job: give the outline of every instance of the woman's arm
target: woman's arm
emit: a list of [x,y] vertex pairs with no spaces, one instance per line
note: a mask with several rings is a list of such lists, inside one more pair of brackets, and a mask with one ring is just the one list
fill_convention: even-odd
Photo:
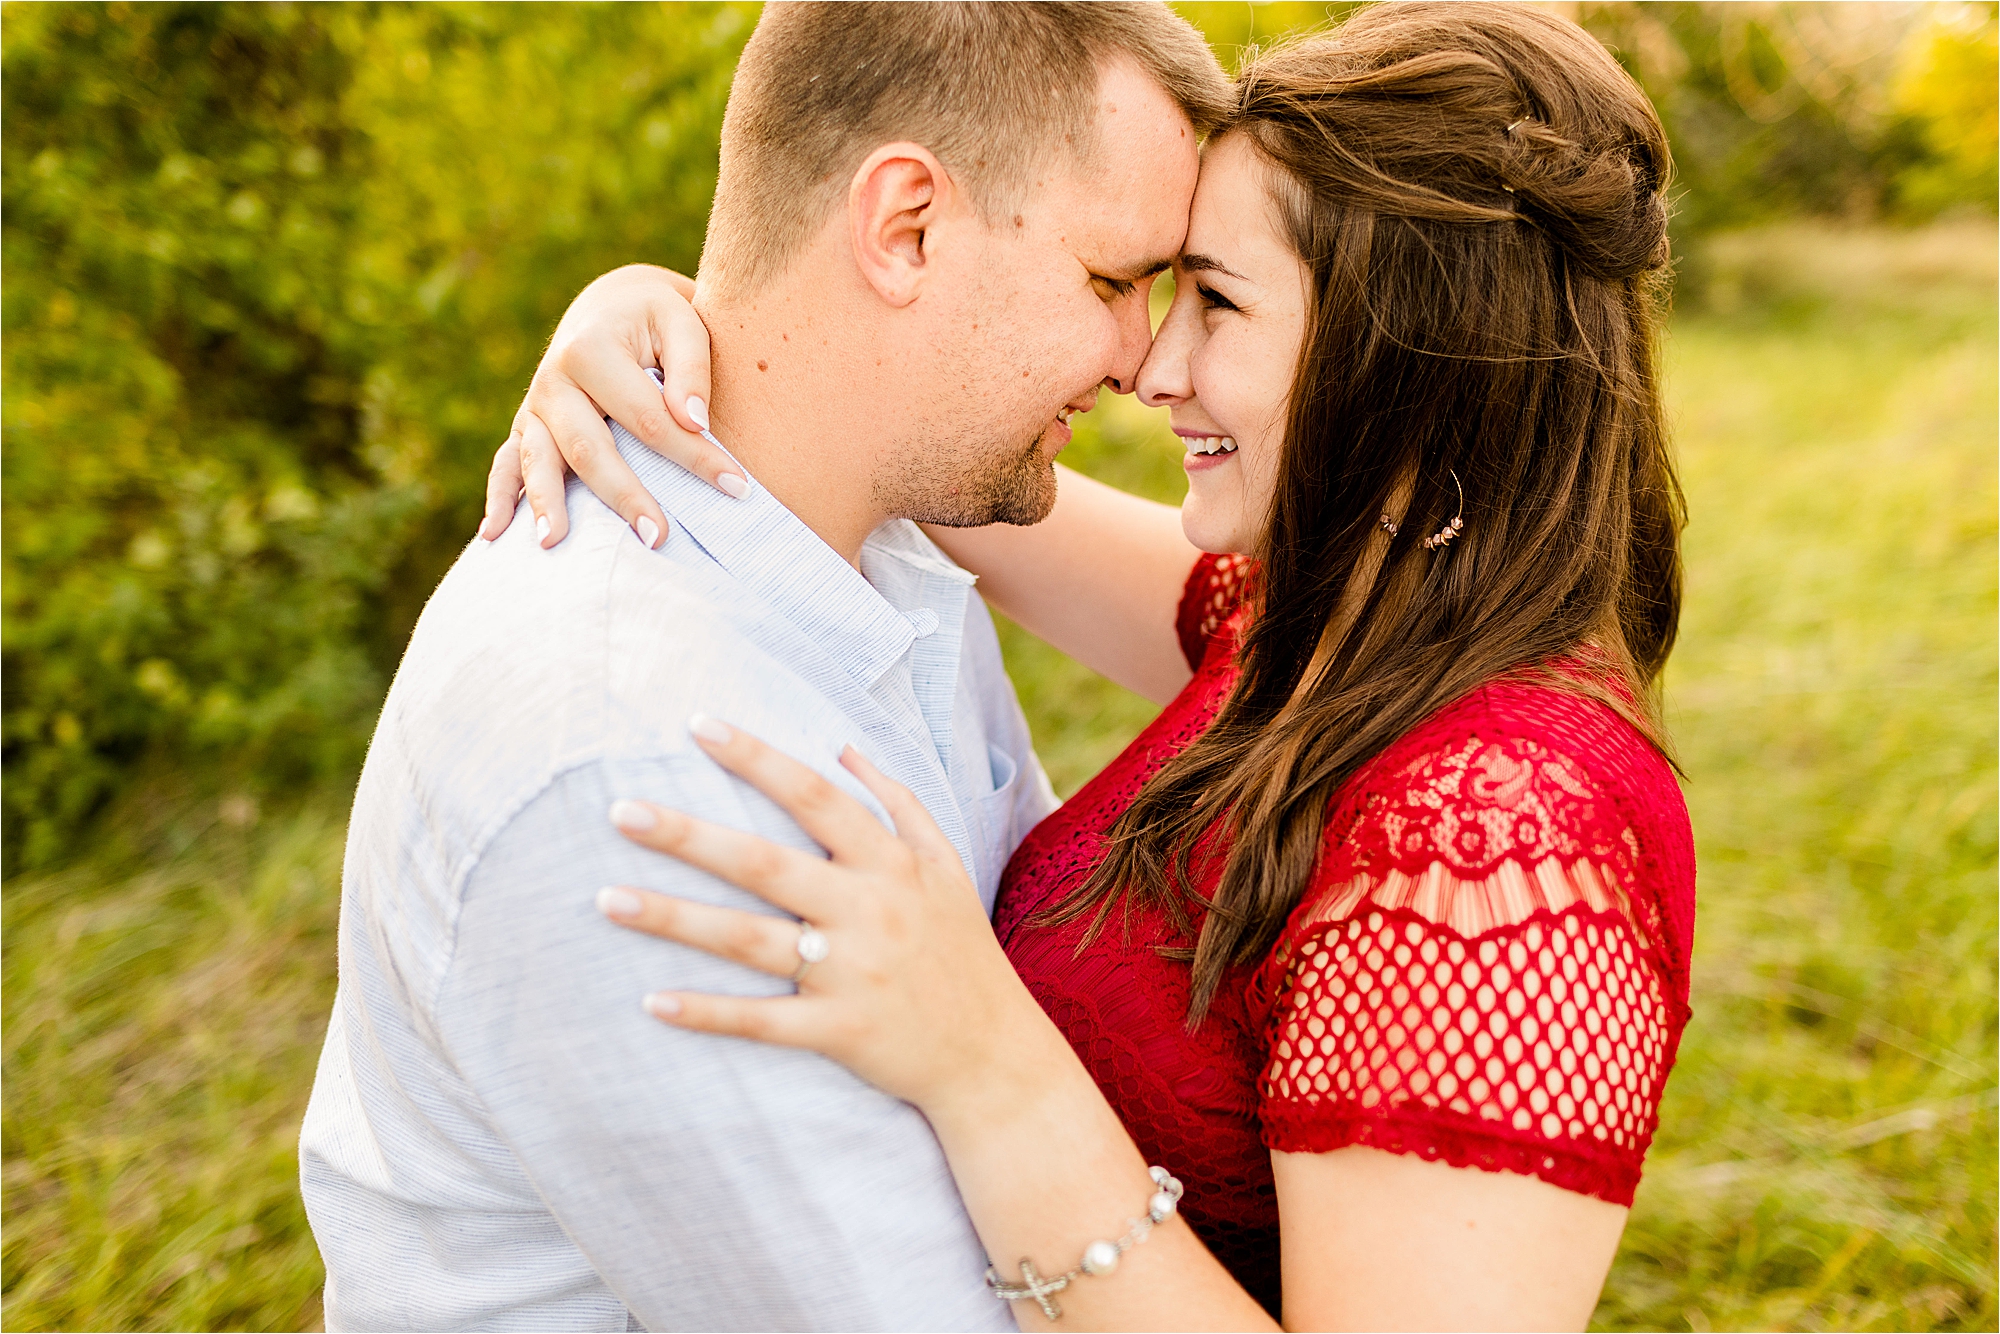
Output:
[[[1272,1154],[1282,1228],[1283,1328],[1290,1330],[1584,1330],[1619,1246],[1628,1210],[1530,1177],[1463,1167],[1357,1146],[1324,1153]],[[1070,1054],[1061,1080],[1047,1078],[1059,1061],[1054,1051],[1037,1062],[1020,1062],[1014,1079],[993,1084],[977,1106],[941,1113],[926,1109],[989,1254],[1008,1281],[1019,1282],[1018,1256],[1033,1258],[1040,1273],[1065,1272],[1092,1240],[1116,1237],[1101,1221],[1093,1236],[1089,1220],[1135,1206],[1111,1187],[1134,1177],[1143,1159],[1082,1066]],[[1268,1329],[1270,1320],[1177,1218],[1174,1228],[1125,1253],[1112,1281],[1081,1279],[1058,1296],[1062,1328]],[[1015,1312],[1023,1331],[1051,1327],[1040,1311],[1022,1301]]]
[[[487,510],[480,536],[497,536],[511,520],[523,489],[551,547],[567,534],[563,492],[567,466],[654,546],[666,533],[666,517],[613,447],[603,419],[610,415],[650,447],[727,491],[734,465],[702,437],[710,375],[707,333],[690,302],[691,280],[656,266],[630,265],[601,276],[582,291],[563,316],[489,475]],[[1055,511],[1040,525],[928,530],[952,557],[981,578],[981,594],[1031,631],[1094,669],[1158,702],[1171,698],[1190,676],[1173,627],[1179,596],[1198,553],[1181,533],[1177,509],[1131,496],[1061,468]],[[665,391],[654,387],[644,370],[662,367]]]
[[1589,1320],[1618,1247],[1628,1210],[1530,1177],[1447,1164],[1358,1146],[1321,1153],[1272,1153],[1281,1218],[1283,1287],[1287,1328],[1343,1330],[1582,1330]]
[[925,528],[953,559],[979,576],[981,595],[1023,627],[1094,670],[1156,702],[1167,702],[1191,676],[1174,627],[1179,601],[1199,551],[1184,536],[1177,509],[1132,495],[1057,465],[1058,499],[1049,517],[1030,528],[998,524],[966,529]]

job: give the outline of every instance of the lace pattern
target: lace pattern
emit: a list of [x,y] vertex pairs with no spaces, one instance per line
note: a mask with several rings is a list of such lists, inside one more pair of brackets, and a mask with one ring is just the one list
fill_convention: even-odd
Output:
[[[1502,726],[1469,731],[1392,767],[1378,760],[1368,801],[1348,813],[1342,846],[1334,856],[1362,874],[1316,909],[1323,915],[1349,912],[1362,900],[1364,885],[1381,906],[1408,906],[1467,935],[1523,919],[1538,906],[1560,910],[1579,900],[1600,911],[1633,911],[1623,887],[1635,882],[1641,863],[1638,835],[1614,802],[1601,797],[1589,767],[1549,743]],[[1634,925],[1649,941],[1659,925],[1644,909]]]
[[1358,1142],[1452,1162],[1529,1173],[1561,1186],[1629,1206],[1686,1015],[1686,959],[1691,946],[1692,864],[1684,810],[1664,761],[1604,705],[1547,686],[1498,682],[1441,711],[1376,759],[1336,798],[1316,879],[1257,983],[1271,1009],[1271,1058],[1263,1074],[1265,1141],[1276,1149],[1320,1152]]
[[1357,1142],[1384,1146],[1385,1121],[1406,1123],[1388,1140],[1457,1165],[1499,1165],[1628,1206],[1653,1129],[1670,1053],[1673,1018],[1659,978],[1621,914],[1579,905],[1559,914],[1540,908],[1528,920],[1469,939],[1412,911],[1376,909],[1330,924],[1299,944],[1264,1077],[1266,1140],[1282,1150],[1325,1151]]
[[1245,600],[1254,566],[1247,556],[1204,554],[1198,560],[1185,587],[1177,616],[1176,627],[1182,649],[1191,669],[1199,671],[1212,640]]

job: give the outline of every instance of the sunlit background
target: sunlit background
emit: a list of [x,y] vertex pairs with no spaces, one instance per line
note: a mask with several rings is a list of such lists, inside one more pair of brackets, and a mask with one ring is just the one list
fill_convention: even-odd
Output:
[[[296,1193],[295,1139],[331,1000],[342,822],[374,716],[417,611],[477,524],[483,474],[554,318],[590,276],[627,260],[696,266],[728,81],[754,6],[5,5],[0,11],[4,298],[4,1307],[7,1329],[316,1328],[321,1273]],[[1694,1012],[1643,1187],[1596,1323],[1605,1328],[1995,1328],[1996,4],[1570,4],[1652,92],[1675,144],[1678,281],[1665,370],[1690,507],[1688,606],[1667,692],[1702,860]],[[1045,760],[1067,791],[1118,750],[1152,708],[1010,628],[1005,646]],[[1107,395],[1067,457],[1088,472],[1171,501],[1182,492],[1177,448],[1153,414]],[[1344,6],[1184,4],[1230,65],[1244,45],[1322,23]]]

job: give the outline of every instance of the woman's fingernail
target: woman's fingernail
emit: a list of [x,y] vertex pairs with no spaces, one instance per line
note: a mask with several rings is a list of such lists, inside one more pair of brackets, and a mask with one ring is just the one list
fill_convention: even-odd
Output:
[[710,425],[707,406],[700,396],[690,395],[686,401],[685,408],[690,419],[694,421],[700,429],[707,430]]
[[483,542],[489,542],[492,540],[488,535],[488,529],[490,525],[490,520],[483,517],[477,529],[476,538]]
[[551,523],[547,515],[539,515],[536,521],[536,530],[538,542],[546,542],[551,530]]
[[599,891],[596,897],[596,905],[599,911],[609,917],[628,920],[637,917],[642,910],[643,904],[636,894],[622,888],[608,887]]
[[746,498],[749,493],[749,486],[746,480],[737,474],[725,472],[718,475],[716,482],[718,488],[733,498],[739,500]]
[[656,814],[643,803],[627,799],[620,799],[612,803],[609,814],[612,823],[622,830],[637,832],[653,829],[658,822]]
[[648,1013],[658,1018],[668,1019],[676,1017],[681,1013],[682,1007],[681,1002],[669,993],[653,993],[644,998],[644,1007]]
[[660,535],[658,526],[650,516],[642,515],[637,521],[636,530],[642,541],[649,549],[656,548]]
[[697,738],[715,744],[724,744],[730,741],[733,735],[729,726],[699,711],[689,716],[688,724],[689,732]]

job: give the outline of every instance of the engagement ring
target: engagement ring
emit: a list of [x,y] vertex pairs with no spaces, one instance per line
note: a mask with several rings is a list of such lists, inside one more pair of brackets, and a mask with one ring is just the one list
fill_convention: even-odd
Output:
[[829,952],[830,946],[825,936],[812,926],[801,923],[796,949],[800,962],[790,979],[795,985],[800,983],[812,965],[825,959]]

